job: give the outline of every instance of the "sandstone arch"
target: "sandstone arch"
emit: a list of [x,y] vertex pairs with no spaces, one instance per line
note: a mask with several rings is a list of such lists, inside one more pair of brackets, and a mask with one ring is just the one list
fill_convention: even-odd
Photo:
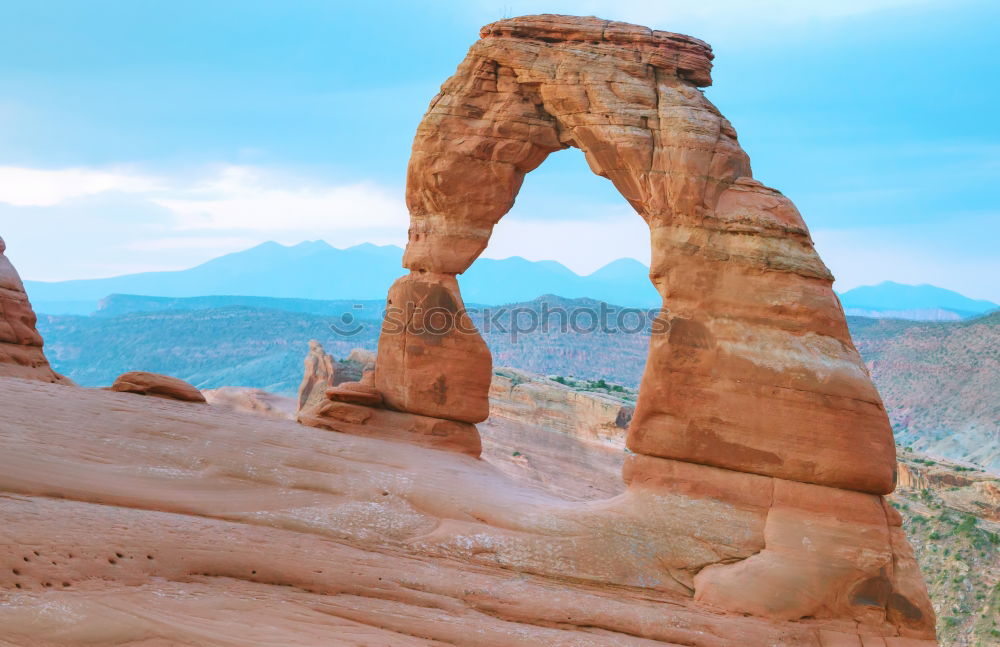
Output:
[[628,479],[657,468],[644,456],[678,460],[809,483],[879,494],[893,490],[894,444],[884,408],[849,337],[842,309],[831,287],[833,278],[815,251],[804,221],[788,198],[753,179],[748,158],[729,123],[698,89],[711,83],[711,48],[691,37],[592,18],[528,16],[487,25],[454,76],[444,83],[418,128],[408,172],[407,201],[412,221],[403,265],[411,272],[392,286],[388,302],[403,309],[387,318],[380,340],[374,383],[391,409],[468,424],[485,419],[492,358],[477,334],[420,335],[406,327],[430,305],[459,313],[462,303],[455,275],[467,269],[486,247],[493,227],[512,206],[524,176],[555,151],[571,146],[581,148],[594,172],[609,179],[649,225],[652,247],[651,279],[664,299],[670,332],[654,336],[627,445],[635,454],[625,472]]

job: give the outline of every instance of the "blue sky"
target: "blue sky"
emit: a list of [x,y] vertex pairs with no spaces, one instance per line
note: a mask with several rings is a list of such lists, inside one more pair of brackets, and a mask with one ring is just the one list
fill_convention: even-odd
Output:
[[[47,280],[106,276],[144,270],[181,268],[267,240],[289,243],[321,238],[340,248],[365,241],[403,244],[407,219],[402,200],[406,164],[414,129],[436,89],[454,70],[483,24],[505,16],[546,11],[597,15],[691,34],[711,42],[716,52],[714,80],[706,94],[734,124],[753,161],[755,177],[785,192],[800,208],[841,290],[889,279],[907,283],[930,283],[1000,302],[1000,197],[1000,128],[996,115],[1000,94],[1000,4],[988,1],[850,0],[826,4],[786,0],[517,2],[373,2],[213,0],[40,1],[0,4],[0,232],[24,278]],[[591,175],[577,150],[555,154],[528,178],[514,210],[500,224],[486,256],[560,260],[581,273],[623,256],[649,260],[645,228],[607,181]]]

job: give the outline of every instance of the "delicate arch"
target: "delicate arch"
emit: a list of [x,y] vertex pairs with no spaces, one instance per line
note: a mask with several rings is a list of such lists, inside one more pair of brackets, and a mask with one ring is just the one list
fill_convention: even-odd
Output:
[[375,384],[389,408],[471,424],[487,418],[491,358],[479,334],[420,335],[410,325],[430,303],[444,308],[466,323],[455,275],[466,270],[486,247],[494,225],[510,210],[524,177],[555,150],[579,146],[596,174],[609,178],[651,228],[651,279],[664,299],[670,331],[654,335],[627,446],[637,454],[626,473],[633,478],[644,469],[642,454],[874,493],[888,493],[893,486],[894,445],[884,408],[850,339],[830,273],[816,254],[806,227],[794,205],[782,195],[752,179],[749,162],[731,126],[698,88],[709,84],[712,54],[708,45],[690,37],[601,20],[536,15],[487,25],[454,76],[445,83],[418,128],[408,171],[407,199],[412,221],[403,265],[412,272],[395,283],[389,293],[390,312],[380,338]]

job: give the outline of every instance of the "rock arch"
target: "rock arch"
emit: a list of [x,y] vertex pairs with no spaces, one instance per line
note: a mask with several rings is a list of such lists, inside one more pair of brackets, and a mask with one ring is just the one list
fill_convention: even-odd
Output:
[[592,18],[529,15],[486,25],[454,76],[447,80],[418,127],[408,171],[407,202],[412,218],[403,265],[411,271],[391,287],[388,302],[401,309],[388,315],[381,335],[374,381],[388,408],[469,425],[487,418],[491,357],[480,335],[453,331],[440,335],[421,334],[413,319],[431,307],[456,313],[455,326],[466,327],[456,275],[466,270],[486,247],[493,227],[511,208],[524,177],[552,152],[571,146],[581,148],[593,172],[609,179],[649,226],[652,246],[651,280],[664,299],[668,331],[653,336],[628,445],[633,453],[625,477],[634,479],[657,464],[644,457],[666,458],[797,481],[879,494],[893,489],[894,444],[883,405],[849,336],[842,308],[831,286],[834,279],[817,254],[800,214],[785,196],[753,179],[747,154],[740,147],[734,129],[699,89],[711,83],[711,48],[687,36]]

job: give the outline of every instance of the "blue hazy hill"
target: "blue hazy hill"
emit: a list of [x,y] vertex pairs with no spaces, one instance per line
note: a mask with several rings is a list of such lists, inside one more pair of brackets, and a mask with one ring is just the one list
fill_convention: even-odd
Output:
[[[138,295],[176,299],[214,296],[203,303],[158,301],[147,303],[151,310],[220,307],[230,305],[254,306],[309,312],[320,306],[298,303],[252,303],[244,299],[224,302],[220,297],[248,297],[290,300],[349,301],[383,301],[391,283],[406,272],[402,267],[402,249],[393,245],[379,246],[368,243],[344,249],[335,248],[323,241],[309,241],[288,247],[272,241],[217,258],[187,270],[142,273],[109,278],[55,282],[24,282],[37,311],[47,314],[89,314],[99,309],[99,302],[110,295]],[[589,298],[627,307],[658,308],[661,300],[648,279],[648,267],[636,260],[623,257],[584,277],[555,261],[531,261],[517,256],[504,259],[480,258],[459,280],[466,303],[492,305],[530,301],[546,293],[566,298]],[[887,281],[877,285],[854,288],[840,295],[847,314],[910,319],[963,319],[997,309],[997,303],[971,299],[953,291],[929,285],[910,286]],[[141,307],[133,296],[127,307],[133,312]],[[323,306],[328,313],[344,304]]]
[[984,300],[975,300],[953,291],[927,284],[919,285],[908,285],[887,281],[875,285],[858,287],[840,294],[841,302],[848,314],[915,319],[960,319],[987,313],[1000,307],[995,303]]
[[[25,286],[37,310],[47,314],[89,314],[98,309],[99,300],[113,294],[182,298],[216,295],[324,300],[383,300],[392,282],[406,272],[402,267],[402,248],[364,244],[339,250],[322,241],[310,241],[291,246],[268,242],[244,251],[228,254],[186,270],[142,273],[109,278],[51,282],[25,281]],[[636,260],[621,259],[588,276],[580,276],[556,261],[530,261],[516,256],[501,260],[481,258],[459,280],[467,303],[498,304],[527,301],[544,294],[557,294],[568,298],[589,297],[627,306],[652,307],[659,305],[659,297],[647,278],[648,269]]]
[[130,294],[169,297],[189,297],[211,295],[256,296],[310,299],[362,299],[383,298],[388,285],[400,274],[401,251],[398,247],[367,244],[339,250],[322,241],[310,241],[291,246],[284,246],[274,242],[267,242],[244,251],[228,254],[186,270],[140,273],[108,278],[50,282],[25,281],[25,287],[33,301],[43,304],[53,302],[96,302],[111,294]]

